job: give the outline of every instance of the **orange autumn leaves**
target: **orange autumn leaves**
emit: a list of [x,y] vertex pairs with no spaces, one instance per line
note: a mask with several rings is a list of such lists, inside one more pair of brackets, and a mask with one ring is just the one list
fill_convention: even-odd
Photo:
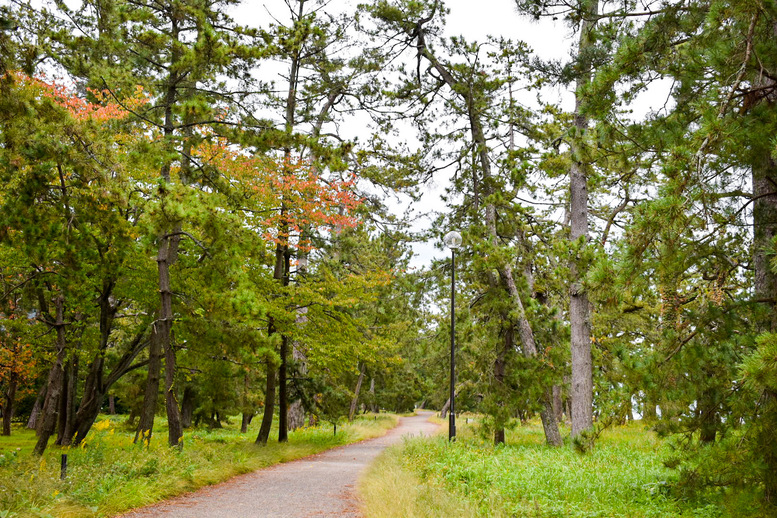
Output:
[[[351,175],[345,178],[324,178],[310,162],[297,158],[279,159],[263,154],[252,154],[211,133],[200,130],[200,141],[191,153],[200,165],[215,169],[233,188],[240,192],[247,205],[248,224],[269,241],[278,244],[293,246],[303,250],[311,250],[310,231],[323,228],[340,229],[358,225],[353,211],[362,202],[354,192],[355,177]],[[74,121],[91,121],[99,123],[129,118],[134,110],[152,101],[139,85],[130,97],[116,100],[109,91],[88,90],[95,102],[91,102],[77,95],[70,89],[42,78],[32,78],[18,72],[13,74],[18,86],[27,89],[36,97],[48,99],[65,110]],[[146,130],[136,130],[135,138],[142,140],[156,140],[155,132],[146,126]],[[139,179],[146,178],[140,170],[130,174]],[[115,141],[124,140],[127,135],[112,135]]]
[[87,88],[88,92],[95,98],[96,102],[90,102],[80,97],[65,86],[39,78],[30,77],[16,71],[14,76],[21,86],[31,88],[40,96],[50,100],[59,106],[66,109],[71,117],[77,121],[92,120],[100,122],[105,121],[122,119],[128,116],[131,111],[151,101],[144,93],[142,86],[136,86],[134,94],[122,100],[121,103],[110,100],[112,96],[108,90],[98,90]]
[[355,176],[351,175],[346,179],[324,179],[310,162],[296,158],[279,160],[263,155],[250,156],[229,146],[223,140],[215,139],[204,142],[200,147],[201,156],[208,156],[211,163],[232,181],[240,183],[245,197],[259,207],[259,215],[253,222],[267,240],[277,244],[295,246],[302,250],[311,250],[311,243],[304,230],[325,227],[333,229],[352,228],[359,223],[353,212],[362,202],[354,192]]

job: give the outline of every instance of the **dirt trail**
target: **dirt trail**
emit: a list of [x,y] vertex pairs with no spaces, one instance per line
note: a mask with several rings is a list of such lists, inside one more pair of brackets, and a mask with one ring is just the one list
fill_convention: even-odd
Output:
[[433,412],[420,412],[415,416],[401,418],[399,425],[382,437],[333,449],[316,455],[236,477],[226,482],[125,514],[123,518],[157,517],[182,518],[205,518],[282,517],[286,518],[307,517],[360,517],[354,488],[360,473],[386,447],[400,441],[403,436],[431,435],[439,426],[427,421]]

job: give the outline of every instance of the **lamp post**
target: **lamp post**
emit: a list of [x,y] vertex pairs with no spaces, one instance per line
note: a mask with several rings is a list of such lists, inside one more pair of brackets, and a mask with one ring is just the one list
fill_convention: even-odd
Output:
[[455,250],[462,244],[462,238],[459,232],[455,231],[451,231],[445,235],[443,239],[445,244],[451,251],[451,307],[450,311],[451,317],[450,361],[450,395],[449,418],[449,440],[454,440],[456,435],[455,420]]

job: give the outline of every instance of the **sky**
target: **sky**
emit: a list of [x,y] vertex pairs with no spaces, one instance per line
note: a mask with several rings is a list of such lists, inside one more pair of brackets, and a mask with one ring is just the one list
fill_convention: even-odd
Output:
[[[502,36],[515,40],[524,40],[542,59],[563,59],[569,56],[571,45],[571,31],[561,23],[546,19],[536,22],[521,16],[516,12],[514,0],[445,0],[445,5],[450,11],[446,19],[446,37],[462,35],[468,40],[485,40],[487,36]],[[275,17],[284,22],[288,19],[288,9],[282,0],[266,0],[258,2],[243,1],[233,15],[238,22],[253,26],[265,27]],[[416,217],[423,212],[445,210],[445,204],[440,198],[449,180],[444,173],[436,177],[432,183],[426,186],[421,202],[411,206],[407,198],[403,202],[396,200],[388,200],[389,205],[397,215],[402,215],[409,207]],[[447,256],[447,251],[435,246],[440,244],[433,242],[418,242],[413,244],[414,257],[410,265],[415,268],[429,267],[433,259]],[[357,4],[367,0],[330,0],[326,11],[335,12],[353,12]],[[358,126],[359,122],[351,121],[352,128],[341,128],[344,135],[356,135],[369,133]],[[421,231],[431,227],[431,218],[418,218],[412,230]],[[565,98],[570,107],[573,99],[570,91],[556,91],[550,94]],[[285,64],[283,69],[264,71],[270,75],[285,72]],[[408,140],[415,137],[414,131],[408,131]]]
[[[572,44],[571,31],[560,22],[554,22],[549,19],[534,21],[517,13],[514,0],[447,0],[446,5],[450,10],[446,25],[446,37],[461,35],[470,40],[483,40],[489,36],[500,36],[526,42],[541,59],[565,59],[569,56]],[[416,268],[428,267],[434,259],[445,257],[450,253],[446,250],[440,248],[438,242],[419,242],[413,244],[414,257],[410,265]],[[443,178],[428,187],[420,204],[424,209],[445,210],[445,205],[440,198],[446,183]],[[572,109],[573,97],[571,91],[555,89],[550,91],[550,95],[558,95],[559,101],[568,108]],[[422,226],[428,227],[432,222],[424,217],[416,225],[416,229],[420,231]]]
[[[444,0],[448,11],[445,36],[449,37],[461,35],[470,41],[483,41],[488,36],[502,36],[510,39],[523,41],[542,59],[567,61],[573,48],[575,35],[563,22],[546,19],[536,21],[518,14],[514,0]],[[408,199],[387,201],[398,216],[410,211],[411,218],[429,212],[446,210],[446,204],[440,199],[450,179],[444,173],[437,175],[431,183],[425,186],[423,197],[420,203],[411,204]],[[286,21],[288,9],[282,0],[265,0],[260,2],[243,1],[234,16],[241,23],[257,26],[266,26],[272,19],[268,14]],[[415,268],[429,267],[434,259],[448,256],[448,251],[440,248],[440,244],[438,240],[429,242],[417,242],[412,245],[414,257],[410,265]],[[565,109],[572,110],[574,101],[572,86],[550,88],[542,94],[545,102],[557,102]],[[667,97],[650,93],[637,102],[634,117],[640,117],[655,105],[661,106]],[[334,12],[353,12],[357,4],[368,0],[330,0],[326,10]],[[350,121],[350,127],[341,128],[343,134],[353,136],[370,133],[356,121]],[[412,231],[428,230],[432,224],[433,216],[416,218]],[[531,98],[518,101],[531,106],[535,104],[533,92]],[[410,141],[416,136],[413,130],[408,130],[407,137]],[[269,73],[284,73],[286,68],[280,69]],[[449,229],[441,229],[440,237]]]

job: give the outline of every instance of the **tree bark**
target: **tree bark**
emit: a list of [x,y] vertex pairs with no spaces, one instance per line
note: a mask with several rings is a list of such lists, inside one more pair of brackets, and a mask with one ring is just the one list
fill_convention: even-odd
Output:
[[26,427],[28,429],[37,430],[38,420],[46,394],[48,385],[44,383],[39,391],[35,401],[29,418]]
[[442,420],[446,418],[450,408],[450,403],[451,401],[450,396],[446,401],[441,410],[439,416]]
[[769,154],[769,150],[764,149],[760,160],[756,162],[752,168],[753,195],[754,199],[753,214],[754,233],[753,246],[754,280],[754,293],[756,300],[767,301],[762,303],[766,308],[764,316],[758,323],[759,331],[769,331],[774,332],[777,328],[777,277],[770,266],[773,239],[777,233],[777,163]]
[[[526,316],[524,307],[512,275],[512,268],[507,264],[500,272],[504,283],[513,300],[513,306],[518,324],[518,329],[524,356],[534,358],[537,354],[537,349],[531,325]],[[547,443],[553,446],[561,446],[563,442],[558,427],[558,423],[552,405],[552,397],[551,388],[546,388],[541,399],[542,409],[540,414]]]
[[[507,355],[514,346],[513,339],[513,330],[509,326],[504,332],[504,337],[503,346],[498,350],[493,366],[493,374],[495,382],[498,386],[497,391],[504,390],[504,382],[506,371]],[[505,430],[504,426],[500,424],[494,431],[494,445],[505,444]],[[503,315],[504,321],[509,322],[509,320]]]
[[280,351],[280,357],[281,361],[279,369],[279,425],[278,442],[288,442],[288,387],[287,383],[288,355],[288,339],[284,334],[281,338]]
[[275,378],[276,368],[272,362],[268,359],[267,364],[267,376],[265,392],[265,402],[263,416],[261,426],[255,443],[263,445],[267,444],[271,430],[274,410],[276,382]]
[[145,339],[148,327],[144,325],[129,344],[126,353],[121,356],[108,376],[104,379],[104,352],[108,346],[108,338],[110,334],[110,325],[106,319],[106,326],[103,334],[101,350],[94,358],[85,382],[83,394],[74,418],[72,444],[77,445],[85,438],[97,417],[102,406],[107,392],[122,376],[134,369],[143,366],[147,362],[141,362],[133,366],[133,361],[146,345]]
[[158,321],[153,324],[151,338],[149,346],[149,359],[146,384],[145,388],[143,404],[139,419],[138,428],[135,435],[134,442],[138,442],[150,444],[153,431],[154,419],[157,406],[161,373],[162,355],[162,349],[157,329]]
[[358,401],[361,388],[365,374],[366,370],[366,365],[364,362],[360,362],[359,370],[359,374],[354,392],[354,396],[351,402],[349,411],[348,420],[353,421],[356,411],[358,405]]
[[[370,390],[369,388],[370,396],[370,411],[373,413],[379,413],[379,408],[376,400],[375,389],[375,379],[373,375],[370,381]],[[423,408],[425,403],[420,406]]]
[[[290,403],[287,418],[289,429],[294,430],[304,426],[305,412],[302,398],[298,398]],[[302,344],[296,341],[292,342],[292,357],[294,361],[295,369],[294,374],[297,379],[304,378],[307,374],[307,358]],[[298,253],[297,276],[298,282],[303,282],[306,277],[308,270],[308,253],[301,248]],[[301,328],[307,323],[308,319],[307,315],[308,307],[302,307],[297,309],[296,318],[296,325]],[[304,242],[306,238],[307,232],[303,230],[301,241]],[[301,385],[298,380],[298,387]]]
[[241,415],[241,433],[247,433],[248,427],[253,419],[254,415],[253,413],[243,412]]
[[556,419],[559,423],[563,423],[563,418],[564,408],[562,396],[562,387],[558,385],[553,385],[552,390],[553,409]]
[[76,403],[76,390],[78,378],[78,357],[73,355],[67,363],[64,374],[63,393],[61,400],[61,406],[57,441],[56,445],[66,446],[70,445],[72,441]]
[[[769,148],[761,150],[761,159],[752,167],[753,195],[755,200],[753,212],[754,226],[753,259],[755,270],[754,289],[756,300],[763,301],[764,309],[762,316],[756,324],[756,329],[761,332],[777,332],[777,276],[770,266],[773,255],[773,241],[777,232],[777,162],[771,157]],[[769,503],[777,502],[777,478],[773,475],[777,470],[777,456],[771,450],[763,453],[764,462],[767,467],[765,471],[771,474],[764,477],[764,499]],[[774,422],[777,415],[777,393],[771,390],[765,390],[762,396],[764,409],[762,420]],[[772,428],[764,423],[758,434],[760,444],[772,444],[774,440]]]
[[[571,328],[571,356],[572,370],[570,396],[572,409],[571,436],[574,437],[593,426],[593,392],[591,342],[590,304],[583,285],[586,273],[579,262],[579,257],[573,257],[570,264],[571,274],[569,319]],[[575,135],[571,142],[572,164],[570,170],[570,240],[585,248],[588,241],[588,203],[587,170],[584,139],[590,121],[584,113],[586,98],[585,89],[591,80],[591,70],[586,68],[576,80],[574,121]],[[598,0],[581,0],[583,18],[581,22],[577,58],[582,61],[588,50],[595,45],[595,40],[591,33],[595,27],[598,10]]]
[[11,436],[11,424],[15,408],[15,400],[18,383],[18,376],[14,369],[11,369],[11,373],[4,396],[3,411],[2,436]]
[[64,379],[64,364],[66,360],[67,348],[64,317],[64,297],[60,294],[55,301],[56,311],[56,318],[53,324],[56,334],[56,341],[57,355],[48,377],[46,396],[41,412],[41,417],[37,431],[38,439],[34,448],[33,452],[39,456],[43,454],[48,444],[49,439],[56,429],[61,402]]
[[184,389],[181,405],[181,426],[184,428],[191,428],[193,421],[194,410],[195,404],[195,391],[192,387],[187,385]]

